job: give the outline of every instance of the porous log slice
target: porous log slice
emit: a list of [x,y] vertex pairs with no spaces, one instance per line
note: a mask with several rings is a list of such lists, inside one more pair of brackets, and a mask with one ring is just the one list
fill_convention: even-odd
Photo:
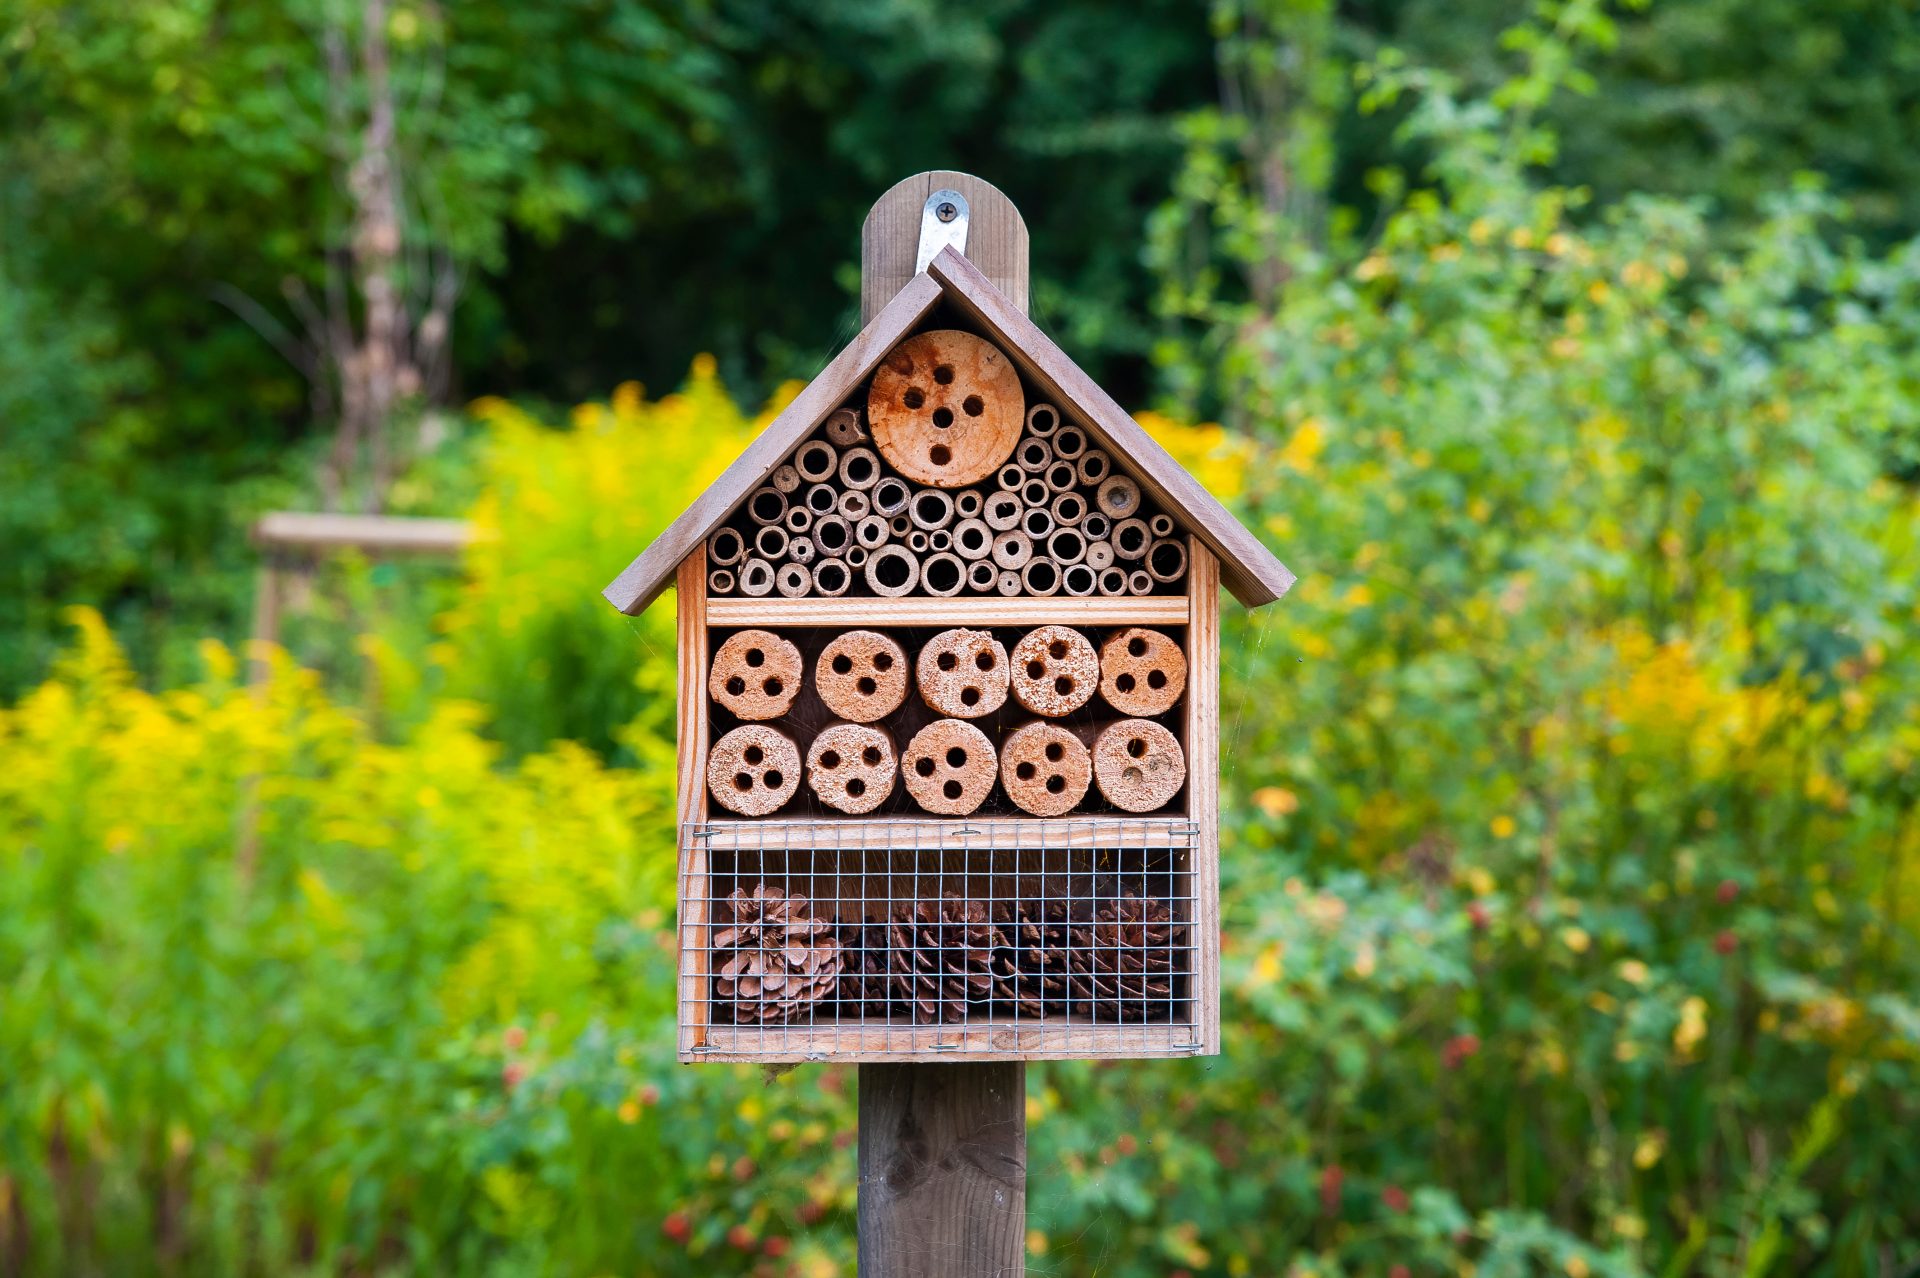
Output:
[[728,922],[716,922],[711,940],[716,1001],[740,1024],[784,1022],[837,994],[843,966],[839,940],[832,921],[812,918],[806,898],[762,883],[748,889],[736,889],[727,899]]
[[1110,705],[1128,716],[1149,717],[1164,713],[1176,704],[1183,693],[1187,675],[1187,660],[1179,644],[1161,631],[1129,627],[1110,636],[1100,650],[1101,694]]
[[1102,795],[1115,806],[1129,812],[1148,813],[1163,807],[1177,794],[1187,779],[1183,750],[1172,732],[1159,724],[1145,719],[1128,719],[1112,723],[1099,731],[1092,748],[1094,777]]
[[797,745],[785,734],[762,724],[747,724],[728,732],[711,749],[708,764],[708,788],[717,802],[738,815],[752,817],[765,816],[779,809],[795,794],[801,779],[801,757]]
[[872,723],[899,709],[906,697],[910,664],[902,647],[886,635],[870,630],[854,630],[835,637],[822,650],[815,667],[815,687],[822,701],[835,716],[856,723]]
[[714,656],[707,684],[713,700],[741,719],[753,721],[776,719],[789,712],[800,690],[804,666],[797,646],[769,630],[741,630],[724,642]]
[[807,758],[807,782],[817,796],[830,807],[852,816],[874,811],[891,793],[897,768],[892,738],[882,729],[863,724],[843,723],[832,725],[820,732],[810,745]]
[[921,650],[916,665],[916,676],[921,698],[937,713],[954,718],[977,718],[994,712],[1005,702],[1010,678],[1006,648],[987,631],[961,628],[937,633]]
[[901,775],[910,796],[924,810],[935,815],[964,816],[973,812],[991,792],[996,773],[996,755],[991,741],[975,725],[952,718],[930,722],[912,738],[901,758]]
[[1090,752],[1077,736],[1060,725],[1044,721],[1031,721],[1012,733],[1002,742],[1000,768],[1003,788],[1018,807],[1032,815],[1046,817],[1062,815],[1073,810],[1084,797],[1091,782],[1092,770]]
[[1012,655],[1012,692],[1020,704],[1032,713],[1055,718],[1065,716],[1088,702],[1100,683],[1099,657],[1086,637],[1070,627],[1049,625],[1037,628],[1021,638]]
[[872,378],[867,415],[875,447],[894,468],[914,482],[945,488],[959,487],[986,478],[1008,459],[1020,438],[1025,412],[1024,396],[1016,370],[1006,356],[989,342],[959,330],[936,330],[909,337],[886,356]]

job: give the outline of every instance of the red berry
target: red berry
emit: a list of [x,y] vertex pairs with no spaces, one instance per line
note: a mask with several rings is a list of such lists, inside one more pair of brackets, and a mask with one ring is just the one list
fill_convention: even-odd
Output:
[[662,1223],[662,1233],[676,1244],[683,1244],[689,1239],[691,1232],[690,1220],[684,1211],[675,1211],[666,1216]]
[[1714,945],[1716,952],[1723,956],[1730,955],[1737,949],[1738,939],[1735,933],[1729,929],[1723,929],[1715,936]]
[[743,1155],[732,1164],[731,1173],[736,1181],[744,1182],[752,1176],[755,1170],[755,1164],[750,1157]]
[[660,1096],[658,1088],[651,1084],[647,1084],[641,1090],[638,1097],[644,1106],[651,1106],[658,1103]]
[[1124,1133],[1117,1138],[1115,1143],[1119,1153],[1124,1156],[1131,1156],[1138,1151],[1138,1140],[1130,1133]]
[[526,1078],[528,1071],[526,1065],[518,1061],[509,1063],[502,1068],[502,1083],[505,1090],[512,1091]]
[[761,1249],[767,1256],[777,1258],[784,1256],[790,1250],[790,1241],[784,1236],[773,1236],[765,1240]]
[[1466,909],[1466,913],[1473,928],[1477,931],[1485,931],[1490,926],[1491,916],[1484,904],[1477,900],[1469,903]]
[[1411,1270],[1404,1264],[1395,1264],[1389,1268],[1389,1278],[1411,1278]]
[[1718,901],[1723,904],[1731,904],[1738,897],[1740,889],[1738,884],[1729,878],[1720,882],[1716,891]]
[[1449,1070],[1456,1069],[1468,1059],[1477,1054],[1482,1044],[1476,1034],[1462,1034],[1450,1039],[1442,1048],[1442,1065]]
[[1382,1202],[1390,1210],[1397,1213],[1402,1213],[1409,1209],[1410,1201],[1405,1190],[1396,1184],[1390,1184],[1382,1190]]
[[739,1224],[732,1227],[728,1232],[727,1239],[730,1245],[741,1251],[752,1251],[756,1245],[756,1240],[750,1229],[745,1224]]
[[1324,1169],[1320,1180],[1319,1191],[1323,1212],[1330,1216],[1338,1215],[1341,1207],[1344,1172],[1340,1165],[1333,1164]]

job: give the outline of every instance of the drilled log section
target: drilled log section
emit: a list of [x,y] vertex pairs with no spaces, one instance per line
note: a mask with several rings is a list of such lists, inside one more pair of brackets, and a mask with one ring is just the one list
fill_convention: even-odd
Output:
[[927,530],[944,527],[954,519],[954,505],[951,495],[941,490],[930,488],[917,491],[908,505],[908,514],[914,526]]
[[1097,572],[1083,561],[1064,566],[1061,577],[1062,592],[1070,596],[1081,597],[1092,596],[1097,586]]
[[996,532],[1005,531],[1017,527],[1025,508],[1016,492],[996,492],[988,497],[983,504],[982,518],[987,525]]
[[978,518],[969,518],[960,522],[952,531],[952,546],[955,552],[966,560],[981,560],[991,556],[993,544],[993,532],[983,520]]
[[1016,369],[1000,350],[978,337],[956,330],[935,330],[910,337],[893,349],[874,373],[868,399],[868,419],[875,446],[893,467],[912,481],[944,488],[960,487],[991,475],[1005,461],[1019,439],[1025,414],[1024,395]]
[[708,690],[713,699],[739,718],[754,721],[776,719],[788,713],[802,685],[803,663],[796,645],[769,631],[749,628],[732,635],[713,655],[708,680]]
[[792,494],[800,487],[801,481],[796,469],[788,464],[782,464],[773,471],[770,477],[770,483],[775,489],[783,494]]
[[1054,455],[1057,459],[1071,461],[1081,456],[1086,450],[1088,445],[1085,433],[1077,427],[1069,424],[1060,427],[1052,439]]
[[[951,597],[959,594],[966,584],[967,571],[965,562],[953,553],[944,552],[929,554],[922,566],[921,583],[924,594],[937,597]],[[944,529],[932,535],[936,538],[947,535]]]
[[842,408],[829,415],[824,425],[824,432],[828,440],[838,448],[848,448],[862,443],[866,437],[858,412],[850,408]]
[[912,739],[901,758],[901,775],[909,794],[923,810],[937,815],[962,816],[971,814],[991,792],[997,771],[997,759],[992,743],[980,729],[960,719],[946,718],[927,723]]
[[851,816],[873,811],[891,794],[897,770],[893,738],[883,729],[865,724],[838,723],[821,730],[808,748],[806,777],[810,788],[826,805]]
[[876,595],[887,597],[902,597],[911,592],[919,580],[919,560],[910,550],[898,544],[888,544],[873,551],[865,567],[864,576],[870,590]]
[[720,568],[714,570],[709,574],[708,585],[710,593],[719,594],[728,594],[734,589],[736,582],[735,575],[730,569]]
[[899,709],[907,694],[909,667],[906,653],[892,638],[873,630],[851,630],[835,637],[822,649],[814,671],[816,691],[825,705],[837,718],[856,723],[872,723]]
[[819,516],[837,513],[840,492],[829,483],[817,483],[808,487],[804,493],[802,499],[807,508]]
[[1102,512],[1115,521],[1133,517],[1140,509],[1141,497],[1139,486],[1132,479],[1124,475],[1114,474],[1102,481],[1096,491],[1095,505]]
[[1179,791],[1187,779],[1184,754],[1176,737],[1165,727],[1146,719],[1125,719],[1095,730],[1092,752],[1095,781],[1102,795],[1115,806],[1132,813],[1148,813],[1164,807]]
[[795,565],[809,565],[816,557],[816,546],[810,537],[795,537],[788,542],[788,559]]
[[757,525],[775,525],[784,518],[788,504],[787,495],[769,485],[755,490],[749,498],[746,507],[750,519]]
[[844,595],[852,584],[853,574],[848,565],[841,560],[825,559],[817,562],[812,568],[813,588],[815,594],[828,597],[838,597]]
[[803,481],[814,484],[824,483],[834,477],[838,468],[838,452],[832,445],[820,440],[810,440],[799,447],[793,456],[792,464]]
[[1091,782],[1092,771],[1090,751],[1074,734],[1058,724],[1034,720],[1013,731],[1002,743],[1000,766],[1002,784],[1011,801],[1028,814],[1044,817],[1057,816],[1072,811],[1083,799]]
[[958,628],[940,632],[926,643],[916,660],[916,679],[921,698],[936,713],[955,718],[975,718],[995,712],[1006,700],[1009,680],[1008,655],[1003,645],[988,631]]
[[1000,568],[1017,571],[1023,568],[1032,557],[1032,542],[1023,532],[1017,531],[1000,532],[993,540],[991,552],[993,560]]
[[798,562],[789,562],[779,566],[776,570],[776,590],[785,598],[801,598],[811,593],[811,575],[807,567]]
[[1039,597],[1049,597],[1058,593],[1061,585],[1059,567],[1050,560],[1042,557],[1029,560],[1021,569],[1021,581],[1025,593]]
[[730,527],[723,527],[712,535],[708,543],[708,561],[716,566],[730,567],[737,563],[746,555],[747,549],[745,540],[738,531]]
[[1036,628],[1021,638],[1012,652],[1011,688],[1015,699],[1030,712],[1050,718],[1063,717],[1087,703],[1100,684],[1099,659],[1091,643],[1078,631],[1066,626],[1049,625]]
[[1101,449],[1091,449],[1080,458],[1076,471],[1076,478],[1080,484],[1095,488],[1110,477],[1112,467],[1109,455]]
[[1109,567],[1099,570],[1098,591],[1101,596],[1109,598],[1125,597],[1128,593],[1128,584],[1126,571],[1116,567]]
[[1178,702],[1186,687],[1187,659],[1179,644],[1163,632],[1133,626],[1108,636],[1100,648],[1100,691],[1105,701],[1123,714],[1133,717],[1150,717],[1165,713]]
[[1053,435],[1060,423],[1059,411],[1053,405],[1046,403],[1035,403],[1028,410],[1026,418],[1027,431],[1032,435],[1043,438]]
[[843,452],[840,458],[838,473],[841,484],[851,490],[865,490],[875,485],[880,478],[882,473],[878,457],[873,450],[865,447],[854,447]]
[[855,544],[870,551],[884,544],[890,539],[890,533],[886,519],[876,514],[870,514],[858,520],[853,529],[853,540]]
[[1067,491],[1059,494],[1053,501],[1050,507],[1050,513],[1056,525],[1063,527],[1074,527],[1081,524],[1087,513],[1087,502],[1078,492]]
[[1097,572],[1102,571],[1112,566],[1114,559],[1113,549],[1110,543],[1102,540],[1096,540],[1087,542],[1085,561],[1089,567]]
[[774,588],[774,566],[764,559],[751,556],[743,562],[738,572],[738,587],[741,594],[751,597],[761,597],[771,594]]
[[1143,570],[1134,570],[1128,574],[1127,581],[1128,595],[1133,596],[1146,596],[1152,594],[1155,584],[1150,574]]
[[1041,473],[1053,462],[1054,456],[1051,444],[1047,439],[1028,438],[1021,441],[1014,453],[1014,459],[1029,476]]
[[1150,546],[1146,560],[1146,569],[1156,582],[1173,582],[1182,577],[1186,571],[1187,559],[1185,546],[1178,540],[1168,538],[1156,541]]
[[876,482],[872,490],[871,500],[874,513],[890,518],[905,512],[913,491],[906,482],[895,476],[884,476]]
[[852,541],[851,530],[846,520],[835,513],[816,518],[812,531],[812,537],[818,554],[823,557],[836,557],[844,554]]
[[1136,517],[1128,517],[1120,520],[1115,524],[1111,538],[1117,558],[1124,561],[1137,561],[1145,556],[1152,542],[1149,530],[1145,521]]
[[990,559],[983,559],[970,562],[967,569],[968,585],[970,589],[978,593],[990,593],[995,591],[999,576],[999,571]]
[[789,736],[764,724],[746,724],[724,735],[714,746],[709,755],[707,772],[709,789],[715,800],[728,810],[743,816],[764,816],[776,811],[792,797],[801,782],[801,757],[797,746]]
[[787,551],[790,538],[784,527],[777,525],[769,525],[759,529],[755,534],[754,547],[756,554],[770,562],[778,561],[784,557]]
[[836,504],[836,512],[851,523],[868,515],[870,510],[870,498],[865,491],[855,489],[841,493]]

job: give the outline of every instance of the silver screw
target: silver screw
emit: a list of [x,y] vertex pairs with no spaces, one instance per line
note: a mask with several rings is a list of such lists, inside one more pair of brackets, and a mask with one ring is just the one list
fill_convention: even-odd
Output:
[[940,204],[936,209],[936,216],[942,223],[950,223],[958,216],[958,208],[953,202],[947,201]]

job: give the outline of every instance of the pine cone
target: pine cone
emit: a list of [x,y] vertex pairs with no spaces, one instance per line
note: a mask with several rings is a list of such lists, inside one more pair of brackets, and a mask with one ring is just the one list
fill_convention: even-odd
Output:
[[1073,923],[1067,957],[1073,1009],[1090,1011],[1099,1022],[1141,1021],[1165,1016],[1169,1012],[1174,976],[1184,974],[1185,962],[1175,963],[1176,950],[1185,944],[1187,928],[1173,921],[1166,907],[1152,897],[1143,899],[1130,893],[1098,910],[1091,923]]
[[1064,1011],[1069,984],[1068,946],[1070,941],[1067,906],[1062,901],[1047,901],[1044,905],[1028,902],[997,904],[994,917],[1008,945],[996,953],[994,970],[997,996],[1025,1016],[1039,1016]]
[[837,992],[840,1014],[844,1017],[862,1016],[883,1017],[888,1015],[892,983],[889,970],[889,930],[886,923],[869,922],[840,925],[838,934],[842,963]]
[[948,893],[940,903],[922,902],[897,908],[889,925],[890,957],[895,1005],[909,1005],[917,1024],[964,1021],[972,1013],[985,1013],[995,993],[994,965],[996,952],[1007,946],[1000,930],[989,921],[986,905]]
[[811,918],[804,895],[789,895],[762,882],[749,891],[737,889],[728,898],[733,925],[718,927],[712,936],[716,999],[730,1004],[734,1022],[742,1024],[786,1022],[834,993],[843,964],[832,922]]

